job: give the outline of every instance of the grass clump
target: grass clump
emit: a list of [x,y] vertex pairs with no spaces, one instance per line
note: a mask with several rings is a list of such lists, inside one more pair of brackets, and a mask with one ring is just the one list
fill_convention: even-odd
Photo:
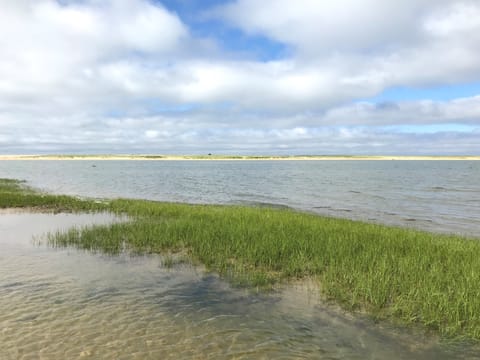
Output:
[[319,278],[324,295],[351,310],[361,309],[379,318],[390,318],[406,323],[420,324],[445,336],[480,339],[480,242],[476,239],[411,230],[301,213],[286,209],[257,208],[234,206],[198,205],[119,199],[101,203],[64,196],[38,194],[16,181],[0,180],[0,206],[22,206],[61,209],[72,211],[97,210],[129,215],[131,221],[55,234],[50,239],[55,246],[74,246],[84,249],[105,251],[114,254],[128,249],[140,253],[180,254],[203,264],[209,269],[217,272],[234,283],[244,286],[268,286],[283,280],[313,276]]
[[0,208],[34,208],[38,210],[46,210],[54,212],[88,211],[109,211],[108,204],[103,201],[88,199],[82,199],[75,197],[63,195],[54,195],[45,193],[41,193],[30,188],[22,181],[11,179],[0,179]]

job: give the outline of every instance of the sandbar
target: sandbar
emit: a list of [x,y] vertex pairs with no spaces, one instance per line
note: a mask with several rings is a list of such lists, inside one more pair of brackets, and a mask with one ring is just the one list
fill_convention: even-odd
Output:
[[355,155],[351,156],[343,155],[293,155],[289,156],[275,155],[261,155],[257,156],[247,155],[168,155],[146,154],[118,154],[96,155],[83,155],[79,154],[65,155],[60,154],[52,155],[40,155],[31,154],[27,155],[0,155],[0,160],[87,160],[91,161],[116,160],[134,160],[163,161],[196,160],[200,161],[219,160],[240,161],[277,160],[281,161],[290,160],[314,160],[318,161],[341,160],[370,160],[368,161],[378,160],[382,161],[389,160],[411,160],[409,161],[419,160],[423,161],[428,160],[480,160],[480,155],[445,156],[441,155],[437,156],[422,156],[417,155],[413,156],[365,155]]

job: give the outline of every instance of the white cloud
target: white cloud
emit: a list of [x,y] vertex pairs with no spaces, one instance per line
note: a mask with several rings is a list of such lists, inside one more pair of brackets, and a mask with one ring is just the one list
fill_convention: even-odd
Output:
[[438,9],[427,17],[424,23],[424,27],[427,32],[435,36],[442,37],[449,37],[456,36],[460,33],[463,35],[469,35],[469,40],[478,39],[479,35],[474,32],[480,28],[480,9],[475,2],[457,2]]
[[353,125],[358,126],[360,125],[379,126],[400,124],[405,125],[420,125],[454,123],[476,125],[480,125],[480,96],[474,96],[476,97],[456,99],[449,101],[437,101],[425,100],[395,103],[391,102],[377,104],[364,102],[333,108],[327,111],[325,115],[320,118],[320,123],[325,125],[330,124]]
[[292,46],[296,49],[298,59],[315,66],[319,72],[328,72],[333,64],[338,72],[337,84],[358,83],[367,85],[367,94],[373,90],[398,85],[431,85],[464,81],[468,79],[479,78],[480,72],[477,65],[480,60],[480,22],[475,14],[480,14],[480,3],[476,1],[432,0],[387,1],[379,0],[349,0],[329,1],[301,0],[293,2],[286,0],[239,0],[215,10],[214,14],[252,34],[258,34]]
[[150,139],[154,139],[158,137],[159,136],[159,132],[156,130],[146,130],[145,133],[145,137]]
[[25,1],[15,2],[2,2],[0,14],[0,46],[2,53],[0,61],[0,92],[13,96],[24,97],[28,95],[42,98],[41,94],[61,93],[68,89],[87,86],[91,84],[93,70],[103,63],[131,56],[137,52],[160,54],[174,52],[188,36],[188,31],[178,18],[164,9],[145,1],[128,0],[122,1],[88,1],[63,5],[51,0]]
[[[444,102],[424,101],[378,105],[366,103],[337,107],[325,113],[297,114],[282,117],[272,114],[249,118],[249,114],[239,113],[225,126],[225,116],[230,116],[222,110],[203,111],[191,111],[184,113],[159,116],[144,116],[107,118],[75,115],[37,119],[35,122],[20,118],[16,121],[25,125],[20,127],[0,116],[1,147],[11,152],[33,146],[40,151],[58,151],[117,152],[142,152],[179,153],[202,152],[233,153],[237,152],[258,153],[314,153],[318,154],[349,153],[391,154],[400,153],[480,153],[480,96]],[[457,129],[455,121],[470,125]],[[395,130],[396,124],[404,124],[401,129]]]
[[[0,151],[30,150],[59,151],[63,148],[122,151],[162,151],[181,152],[210,150],[267,152],[274,151],[325,152],[331,149],[362,151],[408,150],[406,134],[388,132],[385,128],[394,125],[462,124],[476,127],[480,122],[480,97],[474,97],[441,102],[429,100],[379,104],[356,101],[371,97],[392,86],[422,87],[480,81],[480,5],[477,1],[433,0],[402,1],[358,0],[321,1],[313,0],[238,0],[210,12],[214,16],[250,34],[260,35],[292,47],[287,58],[265,61],[224,53],[214,39],[195,38],[180,18],[157,2],[145,0],[94,0],[58,2],[53,0],[0,0]],[[447,142],[445,134],[422,134],[411,139],[433,150],[435,135],[446,144],[454,144],[460,133],[453,131]],[[479,152],[478,132],[472,132],[460,146],[454,145],[441,151],[456,151],[464,148]]]
[[420,25],[418,21],[426,12],[447,2],[442,0],[394,1],[370,0],[341,0],[333,1],[299,0],[294,2],[287,0],[239,0],[220,7],[215,13],[251,33],[262,34],[281,42],[293,45],[308,53],[328,53],[334,51],[369,51],[403,44],[407,41],[415,40]]

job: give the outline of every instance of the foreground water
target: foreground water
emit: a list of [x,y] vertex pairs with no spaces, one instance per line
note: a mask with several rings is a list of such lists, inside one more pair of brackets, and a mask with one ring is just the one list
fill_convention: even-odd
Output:
[[102,161],[0,161],[0,176],[27,180],[32,185],[54,193],[99,197],[125,197],[196,203],[250,204],[287,206],[331,216],[342,217],[394,225],[407,226],[433,231],[471,235],[480,237],[480,161]]
[[126,254],[113,257],[70,249],[52,249],[45,245],[40,235],[59,228],[114,221],[111,216],[4,213],[0,217],[0,359],[40,358],[47,359],[101,358],[106,359],[207,359],[301,359],[476,359],[480,349],[463,344],[452,345],[442,344],[425,335],[389,326],[375,324],[368,319],[350,316],[320,302],[315,286],[302,285],[290,286],[273,293],[255,293],[231,288],[216,276],[186,265],[170,269],[162,267],[162,258],[158,256],[130,256]]

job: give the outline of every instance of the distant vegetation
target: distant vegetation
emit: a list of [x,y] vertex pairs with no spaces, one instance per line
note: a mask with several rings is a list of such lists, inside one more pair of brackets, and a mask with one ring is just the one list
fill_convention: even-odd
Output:
[[480,240],[431,233],[300,213],[292,210],[233,206],[197,205],[121,199],[98,201],[65,196],[38,193],[17,180],[0,180],[0,207],[25,207],[43,210],[62,211],[106,211],[130,216],[130,221],[53,234],[49,237],[52,246],[74,246],[78,248],[117,254],[126,250],[135,253],[156,253],[173,254],[172,259],[178,258],[204,264],[208,270],[215,271],[234,284],[245,286],[269,287],[278,282],[311,277],[319,280],[323,296],[339,303],[346,309],[365,311],[377,318],[387,318],[404,323],[419,324],[448,337],[480,338]]

